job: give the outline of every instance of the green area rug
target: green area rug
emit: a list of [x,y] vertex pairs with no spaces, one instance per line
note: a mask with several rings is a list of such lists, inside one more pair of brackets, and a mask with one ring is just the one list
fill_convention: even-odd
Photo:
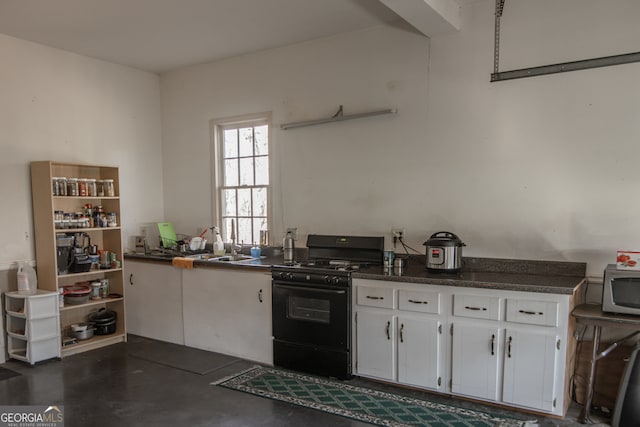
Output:
[[212,383],[216,385],[298,405],[382,426],[477,427],[520,427],[537,425],[535,421],[524,421],[479,411],[462,408],[355,386],[342,382],[271,368],[258,366]]

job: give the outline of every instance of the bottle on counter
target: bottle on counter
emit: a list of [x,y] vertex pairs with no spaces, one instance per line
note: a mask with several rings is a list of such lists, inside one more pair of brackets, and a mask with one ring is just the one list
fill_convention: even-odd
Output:
[[225,251],[224,244],[222,240],[221,236],[219,232],[219,228],[214,226],[213,231],[215,235],[215,239],[213,243],[213,251],[214,255],[224,255]]
[[283,244],[284,264],[294,264],[295,241],[293,235],[292,230],[288,230],[283,240]]

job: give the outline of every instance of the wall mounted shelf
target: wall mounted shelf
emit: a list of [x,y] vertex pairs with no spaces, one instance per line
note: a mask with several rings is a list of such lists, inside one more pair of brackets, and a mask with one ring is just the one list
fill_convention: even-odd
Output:
[[343,107],[342,104],[334,116],[328,118],[320,119],[298,122],[294,122],[285,124],[281,124],[280,128],[284,130],[301,127],[318,125],[323,124],[343,121],[390,114],[397,114],[397,109],[388,109],[354,114],[344,115],[343,112]]

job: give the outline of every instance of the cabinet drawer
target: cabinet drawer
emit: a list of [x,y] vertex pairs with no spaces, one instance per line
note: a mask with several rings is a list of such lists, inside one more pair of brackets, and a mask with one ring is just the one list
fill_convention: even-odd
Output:
[[496,296],[482,296],[474,295],[456,294],[454,297],[454,315],[457,316],[493,320],[500,320],[500,298]]
[[404,290],[398,290],[398,302],[400,310],[414,311],[419,312],[436,314],[440,314],[440,294],[436,292],[414,291]]
[[557,302],[511,299],[507,299],[507,307],[506,320],[510,322],[556,327],[558,323],[558,313],[559,305]]
[[359,305],[393,309],[395,306],[395,293],[394,289],[362,286],[358,286],[356,291],[357,295],[357,304]]

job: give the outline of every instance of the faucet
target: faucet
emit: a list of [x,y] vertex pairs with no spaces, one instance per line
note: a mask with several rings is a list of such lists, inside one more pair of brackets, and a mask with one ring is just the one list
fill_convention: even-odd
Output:
[[[231,231],[230,235],[231,241],[231,255],[234,256],[238,254],[236,249],[239,247],[236,244],[236,237],[235,222],[232,218],[231,223]],[[239,246],[240,250],[241,254],[243,249],[244,244],[242,240],[241,246]]]

